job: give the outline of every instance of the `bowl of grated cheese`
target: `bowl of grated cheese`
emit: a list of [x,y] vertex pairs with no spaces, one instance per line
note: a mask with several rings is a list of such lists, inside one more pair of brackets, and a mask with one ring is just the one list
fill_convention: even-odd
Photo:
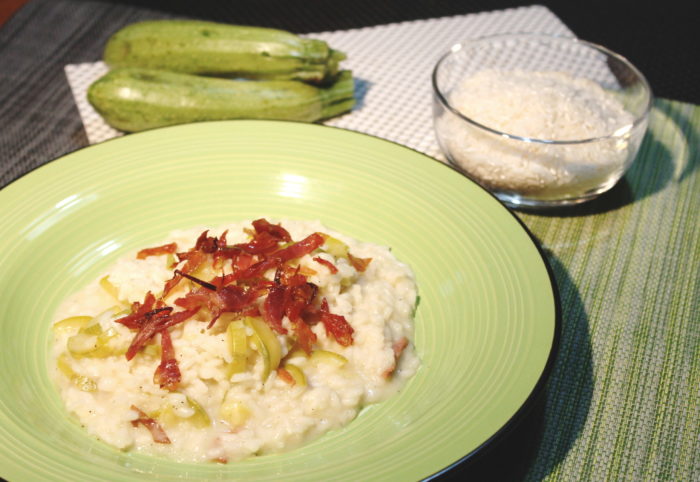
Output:
[[534,34],[508,34],[478,38],[455,45],[439,59],[432,74],[434,127],[437,140],[447,160],[459,170],[489,190],[509,207],[531,209],[573,205],[593,199],[612,188],[622,177],[634,161],[646,131],[653,97],[648,83],[643,74],[626,59],[602,46],[573,38]]

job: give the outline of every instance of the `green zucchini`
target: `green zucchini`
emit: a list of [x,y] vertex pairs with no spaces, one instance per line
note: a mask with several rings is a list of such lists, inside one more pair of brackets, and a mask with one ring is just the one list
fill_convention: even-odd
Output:
[[88,90],[88,101],[110,126],[120,130],[131,132],[178,124],[202,121],[234,119],[265,119],[313,122],[338,115],[351,109],[354,104],[354,82],[350,71],[341,71],[332,86],[319,87],[291,80],[257,81],[222,79],[148,69],[122,68],[112,70],[92,84]]
[[259,27],[242,26],[191,20],[158,20],[134,23],[123,28],[111,36],[105,47],[103,59],[111,67],[138,67],[220,77],[240,77],[253,79],[300,80],[313,83],[332,82],[339,70],[339,62],[345,58],[345,53],[331,49],[323,40],[303,38],[286,31]]

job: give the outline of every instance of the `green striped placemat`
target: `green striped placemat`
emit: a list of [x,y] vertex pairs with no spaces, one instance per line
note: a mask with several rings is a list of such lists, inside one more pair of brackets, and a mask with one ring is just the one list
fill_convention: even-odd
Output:
[[555,273],[563,308],[563,333],[560,352],[548,388],[542,439],[527,477],[531,480],[700,480],[700,217],[699,106],[658,99],[651,117],[650,129],[635,163],[622,182],[599,200],[555,215],[518,214],[542,244]]

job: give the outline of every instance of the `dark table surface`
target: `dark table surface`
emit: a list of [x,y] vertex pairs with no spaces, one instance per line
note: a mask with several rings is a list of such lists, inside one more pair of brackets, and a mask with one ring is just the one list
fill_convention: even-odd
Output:
[[[0,27],[0,187],[50,160],[88,144],[63,71],[63,66],[70,63],[91,62],[100,58],[104,39],[117,28],[142,17],[178,16],[281,28],[300,33],[338,30],[402,21],[472,13],[534,4],[521,1],[452,0],[412,1],[400,0],[304,1],[285,0],[193,1],[133,1],[31,0]],[[695,104],[700,103],[700,80],[697,57],[697,3],[676,1],[636,2],[590,0],[585,2],[567,1],[535,2],[549,8],[580,38],[601,44],[627,57],[646,75],[656,96]],[[531,454],[540,435],[543,405],[538,403],[514,431],[471,463],[449,475],[454,478],[469,474],[484,479],[502,480],[519,479],[528,470]],[[92,9],[99,9],[102,14],[91,18]]]

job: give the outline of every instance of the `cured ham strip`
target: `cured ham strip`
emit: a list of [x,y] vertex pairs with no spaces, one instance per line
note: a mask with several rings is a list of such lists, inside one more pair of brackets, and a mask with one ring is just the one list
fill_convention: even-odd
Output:
[[166,433],[156,420],[150,417],[144,412],[134,405],[131,405],[131,409],[137,412],[140,416],[136,419],[131,421],[132,426],[136,427],[140,424],[147,428],[150,432],[153,438],[154,442],[164,444],[170,444],[171,442]]
[[277,267],[280,263],[280,259],[269,258],[253,264],[246,268],[235,272],[225,277],[224,282],[226,283],[241,280],[261,277],[269,270]]
[[270,288],[270,289],[263,305],[263,318],[271,327],[275,331],[280,334],[287,334],[287,330],[282,325],[282,321],[285,311],[285,299],[286,287],[282,285],[277,284]]
[[246,268],[235,272],[225,277],[224,283],[229,283],[234,281],[262,277],[268,270],[276,268],[290,260],[295,259],[310,253],[322,245],[324,241],[322,236],[318,233],[314,233],[298,242],[269,254],[268,257],[251,265]]
[[194,251],[198,251],[209,254],[212,254],[218,250],[219,246],[219,242],[218,238],[208,236],[208,230],[205,230],[198,238],[193,249]]
[[195,271],[207,258],[207,253],[200,251],[195,251],[189,251],[185,253],[177,253],[178,259],[181,261],[186,261],[180,271],[188,274]]
[[402,338],[398,340],[394,343],[392,347],[394,354],[395,360],[399,361],[398,360],[405,349],[408,345],[409,341],[406,337],[402,337]]
[[132,313],[115,321],[124,325],[131,329],[139,329],[145,321],[145,316],[154,309],[156,301],[155,296],[149,291],[146,295],[143,304],[136,302],[132,303],[131,311]]
[[181,379],[181,373],[175,356],[175,352],[169,330],[165,329],[160,331],[161,339],[161,363],[157,368],[154,375],[154,381],[162,388],[172,391],[177,388]]
[[246,243],[242,243],[234,245],[234,248],[250,254],[255,254],[270,253],[274,251],[278,248],[279,238],[267,232],[264,231],[256,234],[253,239]]
[[316,296],[318,290],[317,286],[311,283],[305,282],[299,285],[288,286],[285,301],[285,313],[289,319],[293,322],[301,321],[303,311],[312,304]]
[[237,285],[229,285],[213,290],[207,288],[194,290],[183,297],[175,300],[175,304],[186,309],[192,309],[197,310],[201,308],[206,308],[210,313],[212,317],[208,327],[212,327],[223,312],[240,312],[250,308],[253,303],[261,296],[262,292],[254,287],[245,288]]
[[309,325],[302,320],[293,323],[294,330],[296,337],[296,342],[298,346],[302,349],[308,354],[312,352],[313,345],[317,340],[317,336],[311,329]]
[[278,224],[273,224],[269,223],[266,219],[262,218],[251,222],[256,232],[257,233],[261,233],[266,232],[282,241],[291,243],[292,239],[288,231]]
[[177,253],[178,259],[185,262],[182,268],[176,270],[172,278],[165,284],[162,297],[165,298],[170,292],[179,282],[182,278],[181,272],[182,273],[188,274],[194,271],[205,261],[207,256],[206,253],[198,251],[191,251],[184,253]]
[[150,316],[145,316],[145,320],[139,331],[135,336],[126,352],[126,356],[127,360],[131,360],[136,355],[140,349],[144,347],[153,336],[160,331],[183,322],[198,312],[199,308],[179,312],[171,314],[172,308],[169,310],[160,311]]
[[244,253],[239,253],[233,261],[233,267],[235,271],[244,270],[248,268],[254,264],[256,258],[250,254]]
[[258,291],[252,288],[246,289],[236,285],[228,285],[211,294],[210,298],[215,306],[212,319],[208,327],[211,328],[222,312],[240,312],[251,306],[260,295]]
[[313,233],[302,240],[298,242],[274,252],[271,257],[277,258],[284,262],[301,257],[312,252],[324,244],[324,239],[320,233]]
[[350,262],[355,269],[359,272],[364,272],[367,268],[372,260],[372,258],[359,258],[354,256],[348,252],[347,255]]
[[282,325],[282,321],[285,314],[293,323],[302,322],[302,313],[313,303],[317,290],[316,286],[306,281],[306,277],[298,273],[300,268],[279,267],[275,275],[275,283],[270,289],[263,305],[263,316],[266,322],[277,332],[284,335],[288,332]]
[[327,300],[324,298],[321,304],[320,319],[324,326],[327,334],[332,335],[339,344],[343,346],[350,346],[353,342],[353,337],[354,329],[349,324],[343,316],[330,313]]
[[228,259],[235,260],[241,253],[240,249],[232,247],[227,245],[227,239],[228,229],[219,236],[217,243],[217,250],[213,254],[214,265],[221,267],[220,259]]
[[314,257],[313,260],[320,264],[321,264],[327,268],[332,274],[336,274],[338,271],[337,267],[334,264],[327,260],[323,258],[319,257]]
[[177,285],[182,278],[182,276],[175,274],[171,279],[167,281],[164,287],[163,292],[163,297],[167,296],[172,289]]
[[292,386],[296,384],[295,380],[291,374],[285,368],[281,367],[277,369],[277,374],[279,377],[281,379]]
[[160,246],[151,248],[147,248],[140,250],[137,254],[137,259],[144,259],[150,256],[153,256],[169,254],[174,254],[177,250],[177,243],[170,243]]
[[392,347],[394,354],[394,361],[391,367],[383,373],[384,378],[390,378],[396,370],[398,362],[403,352],[409,343],[408,339],[405,337],[403,337],[394,343]]

